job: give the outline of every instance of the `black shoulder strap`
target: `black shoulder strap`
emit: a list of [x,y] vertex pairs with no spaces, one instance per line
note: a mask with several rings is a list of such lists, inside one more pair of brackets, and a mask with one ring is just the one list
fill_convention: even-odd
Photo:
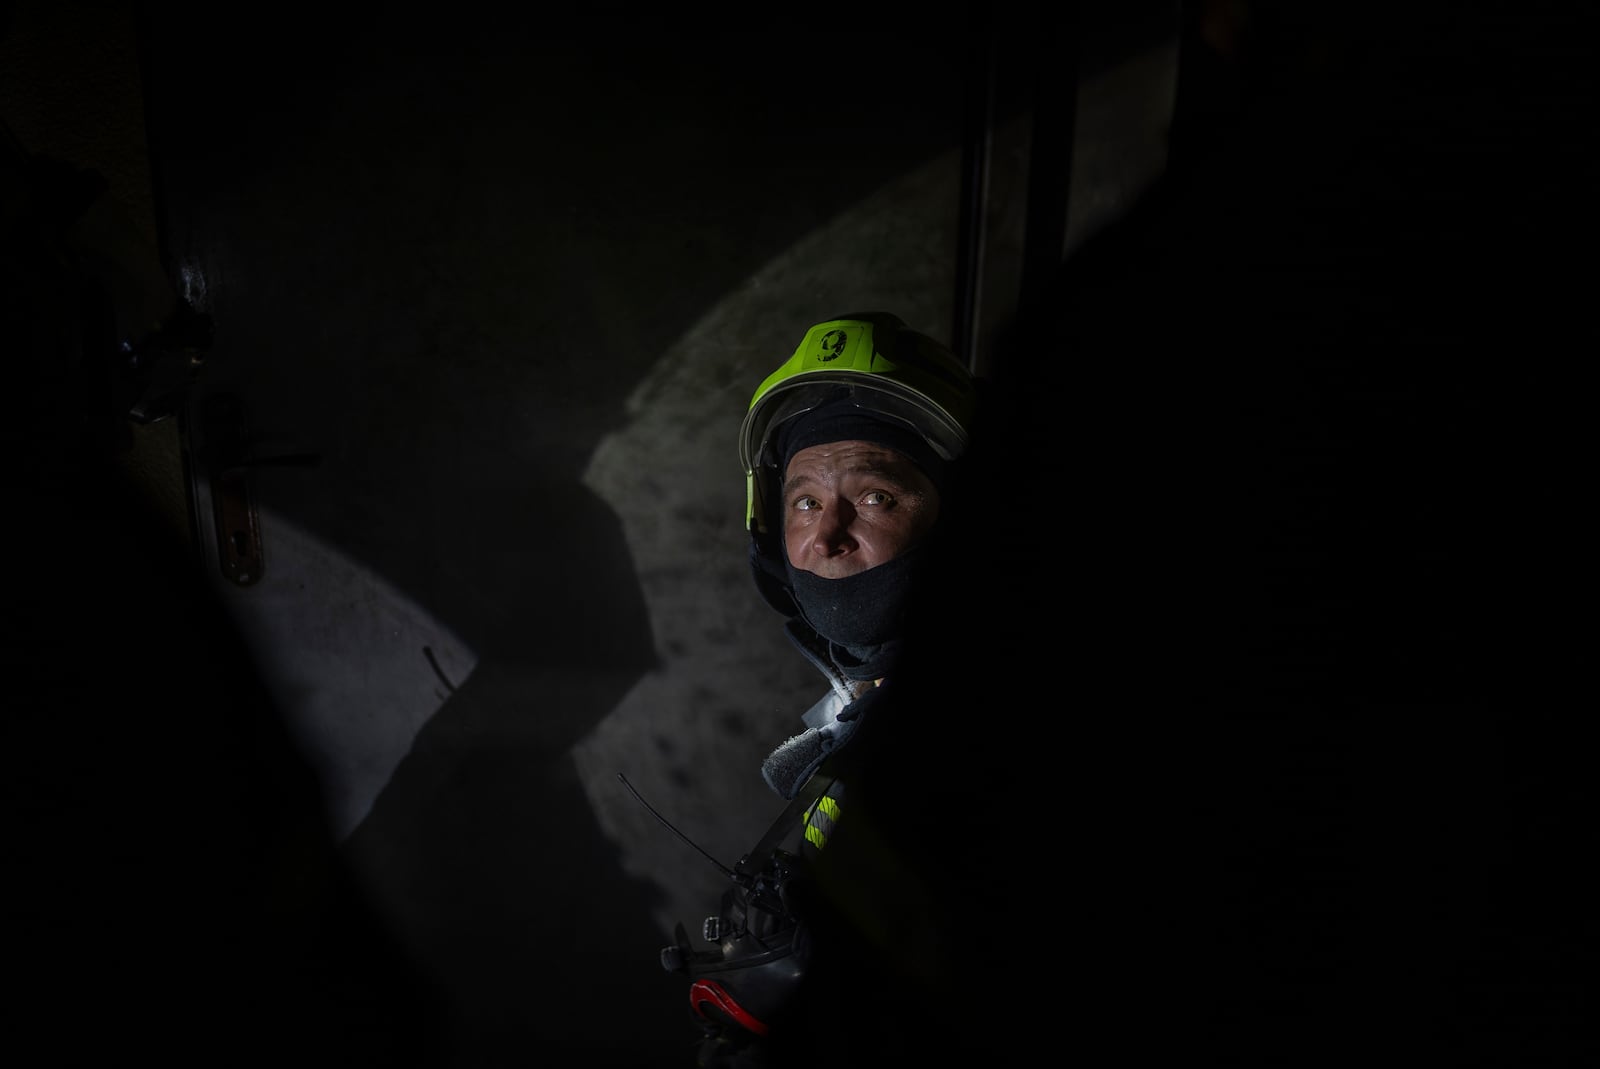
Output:
[[803,835],[804,825],[811,808],[834,783],[835,777],[818,773],[813,775],[788,803],[753,849],[741,859],[735,869],[742,875],[758,873],[764,869],[772,854],[786,838],[799,833]]

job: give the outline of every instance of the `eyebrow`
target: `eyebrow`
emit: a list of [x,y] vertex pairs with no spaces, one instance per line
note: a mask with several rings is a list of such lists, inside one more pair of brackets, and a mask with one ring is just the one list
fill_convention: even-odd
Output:
[[[874,460],[858,460],[837,469],[841,475],[865,475],[892,484],[898,488],[909,492],[919,490],[916,481],[904,474],[908,465],[914,472],[916,466],[911,462],[885,464]],[[824,481],[806,471],[796,475],[785,477],[782,483],[782,492],[786,494],[793,488],[814,483],[820,484]]]

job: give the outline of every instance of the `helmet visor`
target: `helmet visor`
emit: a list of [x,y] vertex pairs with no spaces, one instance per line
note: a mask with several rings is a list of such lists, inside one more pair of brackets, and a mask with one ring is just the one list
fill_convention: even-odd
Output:
[[868,413],[897,421],[926,438],[942,459],[953,460],[966,450],[967,434],[956,417],[925,395],[882,376],[869,376],[859,372],[812,373],[804,378],[775,386],[745,414],[740,436],[741,461],[747,474],[762,464],[776,465],[777,457],[772,453],[777,429],[784,423],[824,403],[847,398]]

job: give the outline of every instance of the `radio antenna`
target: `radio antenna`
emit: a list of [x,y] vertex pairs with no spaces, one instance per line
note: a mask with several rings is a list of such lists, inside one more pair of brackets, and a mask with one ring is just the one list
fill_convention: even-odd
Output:
[[739,876],[731,869],[721,863],[669,822],[647,802],[620,771],[617,777],[641,805],[665,827],[685,843],[697,851],[728,877],[737,881]]

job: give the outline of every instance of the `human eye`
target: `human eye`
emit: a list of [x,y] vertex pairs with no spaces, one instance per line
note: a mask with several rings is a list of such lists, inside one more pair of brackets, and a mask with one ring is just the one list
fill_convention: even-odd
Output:
[[893,502],[893,496],[884,490],[872,490],[864,494],[861,499],[863,504],[878,507],[887,506]]
[[805,495],[800,495],[792,500],[791,507],[797,511],[807,511],[816,509],[820,507],[820,503],[813,497]]

